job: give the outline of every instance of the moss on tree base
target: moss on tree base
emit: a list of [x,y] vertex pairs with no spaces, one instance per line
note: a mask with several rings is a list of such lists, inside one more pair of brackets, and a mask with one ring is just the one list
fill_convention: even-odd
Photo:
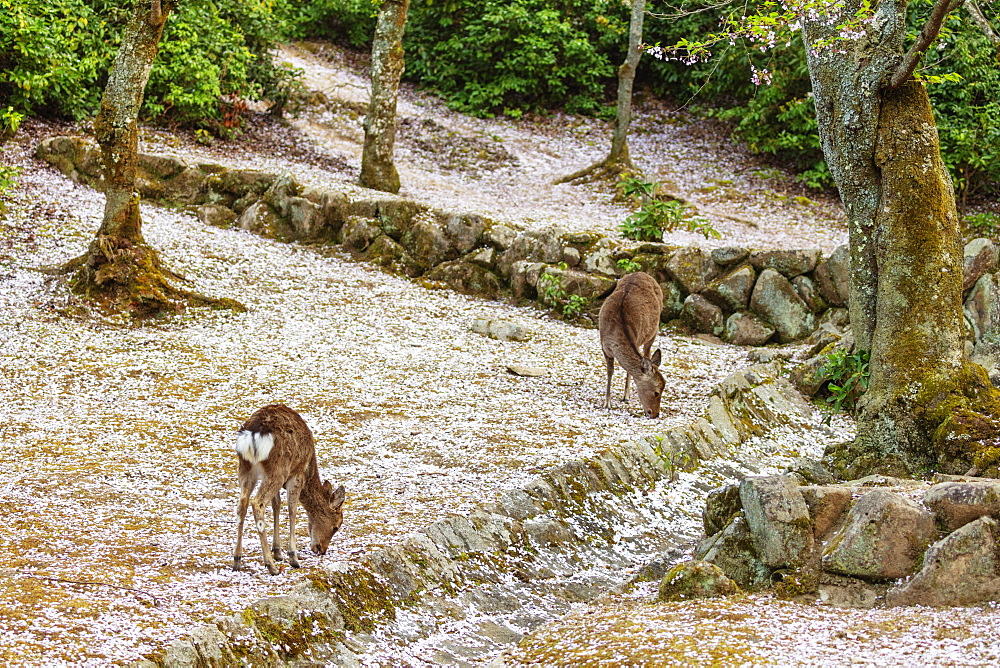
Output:
[[837,475],[845,479],[854,479],[873,474],[901,477],[922,477],[934,472],[960,475],[969,474],[987,477],[1000,477],[1000,391],[991,384],[984,368],[965,359],[956,373],[941,376],[917,390],[899,395],[877,406],[867,405],[859,419],[859,437],[854,441],[836,445],[827,450],[823,459]]
[[121,237],[97,236],[84,255],[68,262],[62,268],[62,273],[72,274],[69,281],[72,292],[84,298],[90,306],[105,314],[126,314],[139,319],[184,312],[188,306],[205,306],[243,312],[247,309],[236,300],[225,298],[213,298],[172,286],[170,279],[183,280],[162,266],[157,252],[150,246]]

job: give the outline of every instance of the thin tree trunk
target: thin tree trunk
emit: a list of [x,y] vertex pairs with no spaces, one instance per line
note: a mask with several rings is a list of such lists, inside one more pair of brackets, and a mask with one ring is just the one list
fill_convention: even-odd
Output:
[[126,312],[139,317],[154,315],[164,311],[179,312],[189,303],[214,305],[243,311],[243,306],[230,299],[216,300],[172,287],[167,278],[179,278],[162,267],[157,252],[146,244],[143,237],[139,194],[135,191],[137,162],[138,118],[150,72],[167,17],[174,6],[173,2],[161,0],[137,0],[132,17],[125,29],[121,45],[114,61],[94,125],[95,134],[102,151],[103,167],[103,184],[106,200],[102,223],[86,254],[67,263],[63,269],[75,272],[70,281],[73,291],[85,297],[103,311]]
[[627,143],[627,133],[630,122],[634,80],[641,55],[640,45],[642,37],[646,0],[632,0],[628,51],[624,62],[619,69],[618,76],[617,110],[610,154],[605,161],[606,165],[619,164],[631,167]]
[[392,157],[396,132],[396,114],[399,84],[405,65],[402,40],[410,0],[384,0],[379,10],[372,52],[372,86],[369,107],[364,123],[365,136],[359,185],[378,190],[395,193],[399,191],[400,179]]
[[617,112],[612,137],[612,145],[609,155],[600,161],[566,176],[556,179],[555,184],[567,183],[596,173],[617,175],[624,171],[634,169],[628,152],[627,133],[630,122],[634,80],[642,52],[641,45],[646,0],[632,0],[628,49],[625,60],[618,70]]

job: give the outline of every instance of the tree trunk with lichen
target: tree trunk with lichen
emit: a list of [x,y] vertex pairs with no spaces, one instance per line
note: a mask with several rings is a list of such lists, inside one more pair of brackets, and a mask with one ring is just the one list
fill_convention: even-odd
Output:
[[991,385],[984,370],[964,357],[961,238],[951,180],[942,162],[935,123],[925,88],[913,80],[893,89],[889,84],[901,60],[905,27],[905,4],[879,3],[866,36],[831,50],[810,48],[837,28],[824,21],[806,22],[804,32],[824,154],[838,186],[848,217],[851,252],[851,320],[858,349],[871,350],[870,387],[859,403],[857,440],[828,452],[828,459],[846,478],[875,473],[912,476],[934,470],[962,474],[970,470],[995,477],[1000,456],[1000,395]]
[[405,64],[402,40],[410,0],[383,0],[378,12],[376,29],[373,41],[371,73],[372,87],[368,111],[364,122],[365,138],[363,146],[360,185],[385,192],[397,193],[400,188],[400,180],[393,158],[394,143],[396,134],[396,114],[399,84]]
[[126,312],[138,318],[166,312],[180,312],[189,303],[243,309],[233,300],[216,300],[172,287],[168,279],[180,278],[162,266],[157,252],[143,241],[139,194],[135,190],[137,161],[138,127],[137,121],[150,71],[157,52],[166,19],[175,3],[158,0],[137,0],[132,18],[125,28],[121,45],[114,61],[94,125],[95,135],[102,150],[103,168],[103,186],[106,198],[103,220],[96,236],[85,255],[66,264],[65,269],[74,273],[70,280],[71,288],[102,310],[110,312]]
[[617,109],[612,137],[612,146],[608,156],[602,160],[581,170],[555,180],[555,184],[566,183],[587,176],[594,175],[599,178],[607,176],[618,177],[624,172],[634,169],[628,152],[627,134],[630,123],[634,81],[642,51],[641,46],[646,0],[632,0],[628,49],[625,60],[618,71]]

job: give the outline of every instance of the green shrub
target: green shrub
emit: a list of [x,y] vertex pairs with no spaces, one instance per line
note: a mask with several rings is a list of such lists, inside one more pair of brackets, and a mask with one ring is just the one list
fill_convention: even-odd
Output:
[[[220,104],[224,96],[273,99],[288,78],[288,72],[274,66],[270,53],[275,43],[287,34],[286,0],[184,0],[168,20],[147,88],[143,113],[145,118],[162,122],[190,124],[223,118]],[[22,113],[81,119],[96,114],[109,69],[121,40],[121,31],[131,14],[131,4],[101,0],[0,0],[0,107],[10,106]]]
[[[356,48],[363,47],[370,47],[376,26],[377,0],[316,0],[312,2],[298,5],[291,8],[288,13],[296,37],[300,39],[319,38]],[[414,9],[409,12],[412,17]]]
[[620,190],[624,198],[633,200],[638,206],[638,210],[626,218],[619,228],[625,238],[641,241],[661,242],[664,232],[670,232],[681,227],[701,234],[707,238],[721,238],[720,234],[706,218],[694,214],[688,204],[674,200],[664,200],[656,198],[661,185],[657,182],[648,182],[629,174],[623,174],[616,187]]
[[622,4],[603,0],[572,0],[558,4],[541,0],[483,1],[453,0],[445,2],[415,3],[411,11],[404,43],[407,56],[406,76],[440,93],[454,108],[479,115],[505,111],[561,107],[572,113],[596,113],[602,109],[606,88],[616,72],[605,46],[620,41]]
[[864,350],[851,353],[843,349],[837,349],[827,355],[827,360],[817,372],[817,378],[826,381],[826,389],[829,394],[827,401],[833,412],[825,418],[827,423],[835,415],[842,411],[852,412],[855,408],[858,400],[868,389],[870,374],[870,352]]

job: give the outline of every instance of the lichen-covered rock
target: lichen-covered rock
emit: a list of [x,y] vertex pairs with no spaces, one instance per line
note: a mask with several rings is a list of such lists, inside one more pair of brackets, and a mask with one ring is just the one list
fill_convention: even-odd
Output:
[[709,252],[697,247],[681,248],[669,258],[665,268],[671,278],[679,284],[687,294],[701,292],[717,275],[720,269],[712,260]]
[[806,275],[801,275],[792,279],[792,284],[796,291],[810,310],[814,313],[821,313],[827,309],[827,304],[820,294],[818,288],[813,280]]
[[603,274],[609,276],[613,276],[619,273],[616,263],[613,256],[614,248],[608,238],[601,238],[583,257],[579,265],[584,271]]
[[350,216],[342,226],[340,235],[342,243],[348,248],[355,251],[363,251],[381,234],[381,230],[376,221],[366,218]]
[[875,489],[860,497],[851,510],[844,526],[831,541],[822,557],[823,568],[834,573],[875,581],[897,579],[911,575],[916,569],[921,556],[933,537],[935,529],[933,515],[914,501],[899,494],[882,489]]
[[738,513],[723,531],[702,542],[694,554],[695,559],[710,562],[721,568],[726,575],[744,589],[755,590],[768,586],[770,582],[771,571],[760,559],[755,550],[746,521],[742,513]]
[[402,237],[402,245],[413,258],[425,268],[432,268],[444,262],[458,258],[458,252],[451,243],[444,229],[438,224],[434,216],[428,214],[417,218],[411,223],[410,228]]
[[739,588],[734,581],[727,577],[717,565],[702,561],[687,561],[675,566],[666,573],[661,581],[658,593],[659,601],[668,601],[687,600],[725,596],[739,593]]
[[743,261],[750,255],[750,251],[744,248],[738,247],[724,247],[711,250],[711,259],[717,264],[721,266],[731,266]]
[[757,346],[765,344],[774,335],[775,330],[760,318],[752,314],[743,312],[737,312],[729,316],[724,327],[723,340],[734,345],[747,346]]
[[925,493],[923,501],[934,513],[938,525],[945,531],[953,531],[968,523],[985,516],[1000,517],[1000,482],[945,482],[934,485]]
[[846,307],[849,301],[850,269],[850,251],[848,245],[840,245],[830,257],[818,265],[814,274],[821,296],[829,303],[835,306]]
[[979,278],[970,293],[964,305],[964,312],[973,330],[973,334],[976,339],[986,339],[995,338],[1000,332],[1000,274],[986,274]]
[[235,223],[238,228],[269,239],[283,239],[285,235],[283,234],[284,222],[280,215],[269,205],[263,201],[258,201],[243,211]]
[[237,214],[231,209],[225,206],[214,204],[206,204],[199,206],[196,210],[196,216],[202,223],[218,227],[229,227],[233,225],[237,218]]
[[661,313],[661,322],[666,323],[679,317],[683,308],[684,296],[680,287],[674,281],[667,281],[659,284],[663,295],[663,307]]
[[422,268],[405,250],[401,245],[388,236],[383,234],[376,237],[364,252],[364,256],[375,264],[383,267],[394,273],[405,275],[411,277],[419,276],[422,272]]
[[849,487],[818,485],[802,486],[800,490],[808,508],[813,525],[813,534],[817,541],[825,541],[831,532],[838,529],[850,508],[852,500],[852,491]]
[[724,330],[723,314],[720,308],[698,294],[691,294],[684,301],[681,312],[681,318],[689,327],[698,332],[702,332],[720,336]]
[[486,220],[475,214],[468,213],[466,214],[456,214],[447,216],[444,225],[444,229],[452,244],[459,254],[466,253],[478,245],[486,227]]
[[489,299],[495,299],[503,293],[503,287],[501,281],[493,272],[478,265],[462,261],[455,261],[442,263],[433,268],[425,275],[427,279],[441,281],[454,290],[461,293],[480,296]]
[[530,333],[521,325],[510,321],[481,318],[477,318],[473,323],[472,330],[487,337],[502,341],[524,341],[530,339]]
[[738,484],[731,484],[714,489],[707,495],[705,508],[703,512],[703,525],[707,536],[712,536],[725,529],[735,515],[742,510]]
[[793,473],[800,476],[807,483],[813,485],[827,485],[835,483],[836,479],[833,475],[822,462],[812,459],[803,457],[799,457],[794,459],[787,469],[788,473]]
[[968,290],[985,274],[997,271],[1000,254],[995,244],[988,238],[976,238],[965,245],[963,255],[963,291]]
[[817,265],[820,255],[820,249],[799,249],[795,250],[779,250],[755,251],[750,254],[749,261],[752,266],[759,271],[767,269],[774,269],[789,279],[814,270]]
[[795,290],[789,280],[773,269],[768,268],[762,272],[755,285],[750,302],[750,310],[761,317],[775,328],[778,341],[784,343],[806,338],[815,328],[815,317]]
[[798,485],[788,476],[747,477],[740,484],[740,496],[751,539],[757,554],[763,563],[771,569],[786,568],[796,568],[804,563],[814,546],[813,531],[809,511]]
[[965,606],[1000,600],[1000,556],[997,551],[1000,546],[1000,529],[995,519],[984,517],[963,526],[930,547],[925,554],[921,570],[905,583],[889,590],[886,595],[886,605]]
[[751,266],[745,265],[731,273],[708,284],[700,294],[727,311],[738,311],[746,308],[750,298],[756,278],[756,274]]

